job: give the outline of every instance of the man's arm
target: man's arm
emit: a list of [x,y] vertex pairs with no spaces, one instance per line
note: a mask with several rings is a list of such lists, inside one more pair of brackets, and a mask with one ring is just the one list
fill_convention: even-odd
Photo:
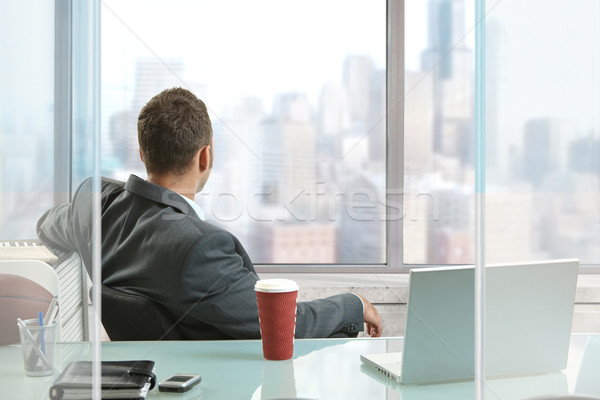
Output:
[[[79,254],[91,275],[92,207],[93,197],[99,193],[92,193],[92,181],[89,177],[79,187],[75,193],[71,202],[57,206],[49,210],[40,217],[37,224],[37,235],[40,240],[51,247],[66,251],[74,251]],[[117,193],[123,186],[123,182],[106,179],[102,179],[102,188],[103,192],[108,186],[112,186],[111,192]]]
[[363,307],[360,299],[352,293],[345,293],[321,299],[305,302],[298,303],[296,330],[296,338],[311,338],[328,337],[332,335],[342,333],[351,336],[355,336],[358,332],[363,331]]
[[60,205],[50,209],[39,218],[37,225],[37,234],[40,240],[52,247],[67,251],[78,251],[83,257],[83,253],[90,253],[89,247],[91,240],[92,212],[91,179],[87,179],[80,186],[75,193],[71,202]]
[[81,210],[73,211],[77,204],[85,206],[85,202],[75,200],[71,203],[60,205],[49,210],[38,220],[37,227],[37,234],[39,239],[45,244],[56,249],[69,252],[77,252],[81,258],[89,274],[91,274],[91,211],[89,217],[82,220],[74,216],[83,211]]
[[[186,313],[186,320],[191,323],[195,320],[211,325],[233,338],[260,338],[258,312],[254,287],[258,278],[245,251],[226,231],[211,233],[200,238],[191,250],[181,271],[181,280],[178,299],[181,313]],[[352,334],[363,330],[363,323],[367,322],[371,335],[381,335],[381,323],[377,310],[364,298],[364,311],[360,298],[353,294],[347,293],[313,301],[298,303],[296,334],[297,338],[320,337],[327,337],[340,332]]]
[[352,336],[364,330],[363,323],[367,323],[367,333],[374,338],[382,335],[382,323],[378,312],[370,302],[362,296],[351,293],[346,293],[308,302],[298,303],[298,313],[296,331],[296,337],[300,338],[321,337],[327,337],[337,333],[344,333]]
[[63,204],[46,211],[38,220],[36,229],[38,237],[41,241],[51,247],[66,251],[74,251],[74,241],[70,229],[70,222],[68,217],[69,213],[69,204]]

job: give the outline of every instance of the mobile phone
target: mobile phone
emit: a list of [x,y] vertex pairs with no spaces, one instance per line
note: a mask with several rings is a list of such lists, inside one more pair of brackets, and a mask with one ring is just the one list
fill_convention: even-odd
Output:
[[159,382],[159,391],[164,392],[180,392],[178,393],[186,392],[192,388],[196,385],[201,382],[201,376],[196,374],[175,374]]

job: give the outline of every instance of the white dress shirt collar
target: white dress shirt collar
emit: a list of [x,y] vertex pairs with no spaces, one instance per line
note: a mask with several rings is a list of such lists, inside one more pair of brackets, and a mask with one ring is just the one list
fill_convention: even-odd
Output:
[[185,199],[192,208],[196,213],[200,219],[204,221],[205,219],[205,214],[202,208],[194,201],[185,196],[180,196],[184,199]]

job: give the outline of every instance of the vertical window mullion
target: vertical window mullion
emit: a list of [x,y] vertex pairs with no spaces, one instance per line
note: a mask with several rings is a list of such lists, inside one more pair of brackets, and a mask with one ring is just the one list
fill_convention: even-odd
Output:
[[388,0],[387,17],[387,78],[386,133],[387,140],[386,147],[386,164],[387,170],[386,175],[387,183],[386,210],[387,224],[386,228],[387,236],[387,266],[392,270],[396,271],[403,267],[403,217],[404,167],[404,32],[404,0]]
[[72,92],[72,5],[71,0],[55,2],[55,25],[54,92],[54,204],[60,204],[69,200],[71,192],[72,151],[72,110],[71,106]]

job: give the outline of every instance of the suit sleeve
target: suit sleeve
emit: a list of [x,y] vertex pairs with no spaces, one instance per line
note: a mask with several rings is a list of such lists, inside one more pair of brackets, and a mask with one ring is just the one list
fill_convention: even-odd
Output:
[[[211,325],[233,338],[260,338],[257,303],[254,286],[258,278],[246,253],[238,241],[226,232],[215,232],[201,237],[192,248],[181,271],[180,287],[178,293],[178,301],[182,313],[187,313],[186,318]],[[362,303],[357,296],[349,293],[313,301],[298,303],[296,334],[297,338],[318,337],[327,337],[340,332],[352,335],[363,329]]]
[[350,292],[308,302],[302,302],[298,303],[297,315],[296,334],[296,338],[316,338],[327,337],[338,334],[344,334],[348,336],[356,336],[357,333],[364,330],[363,311],[363,306],[361,300],[355,295]]
[[91,186],[91,179],[88,179],[79,187],[73,198],[72,202],[57,206],[49,210],[40,217],[37,224],[37,234],[40,240],[52,247],[65,251],[77,251],[86,262],[90,257],[91,234],[92,226],[92,196],[90,192]]
[[[75,251],[80,255],[89,273],[91,272],[92,231],[93,227],[92,218],[92,206],[95,196],[102,196],[102,204],[106,195],[92,192],[92,181],[89,177],[78,188],[71,202],[57,206],[49,210],[40,217],[37,224],[37,235],[42,242],[54,248],[66,251]],[[112,189],[108,192],[114,192],[119,188],[123,188],[123,182],[103,179],[102,184],[103,193],[105,188],[111,185]]]
[[63,204],[47,211],[39,218],[37,225],[37,234],[39,239],[44,243],[54,248],[60,249],[64,251],[71,250],[75,250],[75,244],[70,231],[70,223],[68,222],[69,208],[69,204]]

